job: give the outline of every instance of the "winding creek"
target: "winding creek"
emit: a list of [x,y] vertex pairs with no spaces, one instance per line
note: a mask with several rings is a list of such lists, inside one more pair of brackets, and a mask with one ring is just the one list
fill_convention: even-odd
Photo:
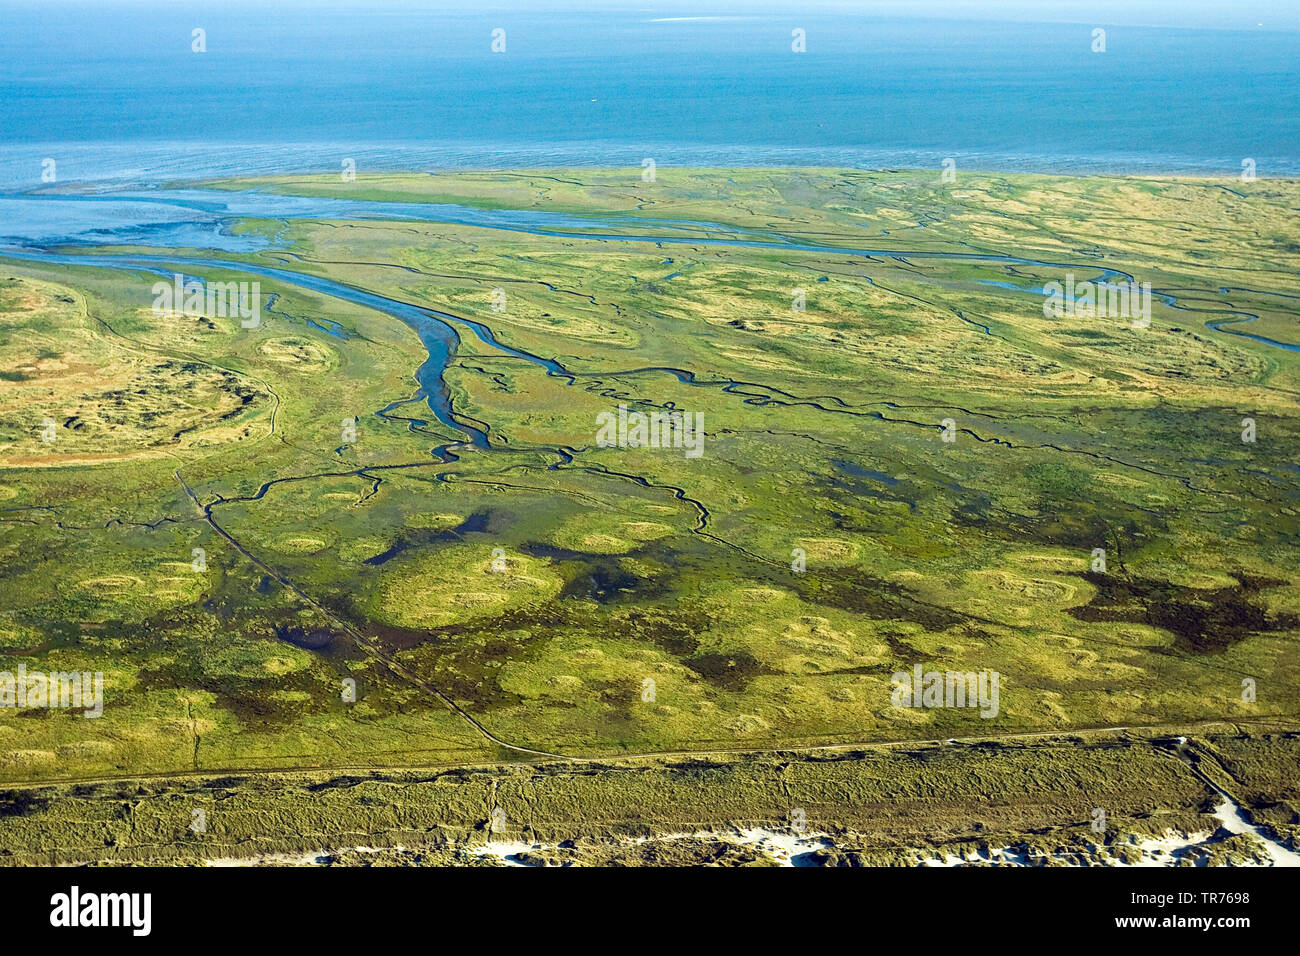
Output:
[[[600,380],[643,375],[668,375],[684,385],[722,390],[753,406],[801,406],[921,428],[936,428],[933,422],[886,416],[881,410],[857,408],[832,395],[797,396],[766,383],[700,377],[690,370],[656,365],[582,372],[500,341],[496,332],[484,323],[308,273],[200,253],[103,253],[94,250],[102,245],[157,245],[161,235],[187,249],[206,248],[234,252],[285,246],[281,238],[236,231],[244,217],[284,222],[293,218],[349,220],[405,218],[476,225],[543,236],[615,242],[747,247],[899,261],[918,259],[1030,266],[1098,276],[1102,281],[1133,281],[1130,274],[1094,263],[1073,264],[984,252],[903,251],[794,242],[774,232],[761,238],[717,224],[632,217],[586,218],[534,210],[480,210],[451,205],[289,197],[255,191],[157,190],[123,196],[47,194],[0,195],[0,219],[16,208],[22,212],[0,227],[14,245],[0,245],[0,259],[109,269],[170,277],[178,271],[201,282],[215,270],[269,279],[390,315],[413,329],[427,354],[414,374],[419,390],[372,413],[433,436],[425,419],[401,414],[405,407],[424,402],[437,422],[461,437],[433,447],[431,463],[455,463],[459,449],[504,453],[512,450],[490,441],[491,425],[457,413],[444,376],[466,333],[498,353],[528,362],[571,385],[585,384],[603,396],[621,399],[627,396]],[[694,532],[755,558],[759,557],[707,531],[710,510],[682,488],[592,464],[574,464],[582,449],[563,447],[526,449],[556,457],[550,468],[574,467],[661,490],[695,509]],[[1216,316],[1207,327],[1287,350],[1300,348],[1227,328],[1226,324],[1252,321],[1258,316],[1228,308],[1200,309],[1184,304],[1214,294],[1203,290],[1179,290],[1190,293],[1184,300],[1166,291],[1153,292],[1169,307]],[[332,475],[360,476],[374,483],[373,495],[387,470],[420,466],[413,464],[364,467],[270,480],[252,497],[259,500],[276,484]],[[1037,446],[1101,459],[1151,472],[1147,466],[1041,441]],[[337,323],[301,318],[304,323],[334,337],[347,337]],[[608,228],[615,222],[640,231],[619,233],[577,231],[579,226]],[[997,285],[1041,299],[1041,290],[993,281]],[[985,437],[968,428],[962,431],[979,441],[1011,445],[1006,439]],[[263,310],[274,316],[278,295],[271,295]],[[724,233],[704,237],[680,235],[682,231]],[[959,320],[992,331],[953,309]],[[895,411],[903,406],[880,400],[879,407]],[[49,222],[39,216],[42,209],[55,213]],[[1165,475],[1189,486],[1190,478]],[[664,230],[662,235],[644,231],[648,226]],[[435,476],[448,481],[445,470]]]
[[[246,218],[285,222],[294,218],[352,220],[401,218],[474,225],[544,236],[609,242],[733,246],[860,257],[875,261],[925,259],[1079,271],[1106,281],[1133,281],[1131,274],[1095,263],[1074,264],[985,252],[951,252],[843,247],[792,241],[778,233],[758,234],[711,223],[632,217],[584,217],[533,210],[481,210],[445,204],[405,203],[283,196],[253,190],[233,193],[191,189],[104,195],[33,194],[0,195],[0,236],[7,235],[11,245],[0,244],[0,259],[137,272],[171,278],[180,269],[187,278],[203,282],[215,270],[266,278],[374,310],[400,320],[416,333],[427,355],[413,374],[419,390],[372,413],[431,435],[426,419],[400,414],[408,406],[424,402],[437,422],[460,436],[432,449],[433,463],[454,463],[463,448],[502,453],[510,450],[489,440],[491,425],[457,413],[444,376],[466,333],[498,353],[528,362],[573,386],[582,382],[606,398],[627,397],[600,380],[643,375],[667,375],[688,386],[716,389],[739,396],[744,404],[763,407],[795,405],[924,428],[936,425],[850,405],[834,395],[797,396],[769,384],[698,376],[692,370],[661,366],[576,372],[556,361],[502,342],[489,325],[444,311],[418,305],[310,273],[194,252],[103,253],[95,250],[102,245],[144,245],[156,248],[161,237],[184,248],[236,252],[283,247],[283,227],[276,237],[237,231],[238,222]],[[735,548],[707,531],[709,509],[678,486],[650,484],[643,476],[613,471],[601,465],[573,465],[582,448],[563,447],[527,449],[555,456],[551,469],[572,466],[665,491],[696,509],[694,532]],[[1300,348],[1225,327],[1257,319],[1255,314],[1223,307],[1204,309],[1184,304],[1188,301],[1205,302],[1211,291],[1185,289],[1183,300],[1165,290],[1152,291],[1168,307],[1220,317],[1205,323],[1214,330],[1294,352]],[[379,485],[380,472],[417,464],[359,467],[325,474],[361,476]],[[1149,471],[1145,466],[1046,442],[1037,445]],[[346,339],[346,331],[331,321],[296,318],[326,334]],[[1041,299],[1042,289],[980,279],[975,284],[994,285]],[[270,480],[253,496],[259,499],[275,484],[321,476],[310,475]],[[615,223],[639,231],[619,233],[580,231],[579,227],[608,228]],[[1002,438],[985,438],[968,428],[962,430],[978,441],[1012,445]],[[992,335],[989,328],[952,309],[957,318]],[[273,316],[279,296],[272,294],[263,309]],[[892,411],[903,407],[882,400],[874,404]],[[1190,478],[1167,474],[1189,486]],[[711,232],[709,236],[680,234]]]
[[[490,450],[489,429],[456,414],[443,375],[461,343],[460,328],[491,349],[536,365],[567,382],[620,375],[667,374],[688,385],[715,388],[742,395],[746,404],[798,403],[815,405],[829,411],[847,411],[845,403],[833,397],[800,398],[764,384],[723,379],[700,379],[690,370],[656,366],[577,374],[558,362],[503,343],[488,325],[454,314],[406,302],[309,273],[204,255],[104,254],[91,251],[95,245],[175,245],[186,248],[248,253],[276,247],[280,239],[234,229],[241,219],[284,220],[302,218],[350,221],[394,219],[479,226],[546,237],[614,242],[742,247],[894,260],[921,259],[998,264],[1084,272],[1105,281],[1133,281],[1131,274],[1095,263],[1073,264],[993,253],[857,248],[794,241],[778,233],[758,233],[714,223],[624,216],[587,217],[535,210],[483,210],[458,205],[286,196],[252,190],[237,192],[195,189],[158,189],[104,195],[36,194],[0,195],[1,257],[50,264],[148,272],[164,276],[164,266],[204,281],[204,270],[222,270],[266,278],[378,311],[400,320],[415,332],[428,355],[414,373],[420,391],[374,412],[381,417],[405,421],[411,429],[428,425],[423,419],[397,416],[398,408],[423,400],[439,423],[464,437],[434,451],[445,461],[456,460],[451,444]],[[1275,341],[1227,326],[1255,321],[1258,315],[1229,307],[1195,308],[1184,301],[1202,301],[1213,292],[1195,290],[1183,300],[1165,290],[1153,292],[1167,307],[1216,317],[1205,324],[1213,330],[1289,351],[1300,351],[1300,346]],[[990,280],[978,282],[1041,298],[1043,290]],[[337,338],[340,328],[313,321],[313,326]],[[571,456],[572,449],[555,449],[562,460]],[[638,231],[609,232],[615,226]]]

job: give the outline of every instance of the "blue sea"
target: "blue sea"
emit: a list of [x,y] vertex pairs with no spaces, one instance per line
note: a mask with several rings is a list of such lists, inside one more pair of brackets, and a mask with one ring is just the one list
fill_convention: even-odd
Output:
[[[950,156],[960,168],[1057,172],[1238,173],[1248,157],[1262,176],[1300,175],[1300,32],[1294,19],[1257,24],[1250,11],[1187,27],[1172,3],[1160,24],[1038,18],[1051,4],[1023,6],[1018,16],[910,16],[901,4],[689,5],[675,0],[590,7],[481,5],[456,9],[418,3],[169,3],[134,0],[0,2],[0,190],[39,188],[43,159],[55,159],[59,182],[137,182],[270,172],[335,171],[350,157],[360,170],[591,165],[639,167],[646,156],[661,166],[815,165],[874,168],[935,167]],[[205,30],[206,53],[192,52],[194,29]],[[1095,28],[1106,30],[1106,52],[1093,52]],[[493,30],[504,30],[505,52],[491,51]],[[804,31],[807,52],[792,52],[795,29]],[[980,4],[946,5],[979,13]]]

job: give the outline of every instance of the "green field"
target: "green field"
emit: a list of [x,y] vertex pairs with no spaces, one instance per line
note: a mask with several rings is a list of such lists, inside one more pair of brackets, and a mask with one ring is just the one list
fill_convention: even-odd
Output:
[[[387,312],[262,276],[261,293],[278,296],[254,329],[234,317],[155,314],[151,273],[0,259],[0,670],[103,672],[104,716],[48,708],[0,709],[0,845],[15,861],[236,856],[430,841],[432,862],[465,862],[464,843],[492,812],[466,788],[461,811],[412,790],[416,823],[332,805],[275,840],[258,833],[201,845],[165,835],[120,855],[71,834],[79,812],[113,814],[119,781],[147,780],[150,806],[189,806],[179,795],[227,776],[244,812],[293,800],[304,780],[525,780],[569,780],[572,757],[615,793],[635,767],[667,780],[593,822],[585,861],[623,859],[609,836],[783,820],[773,782],[727,782],[780,759],[830,775],[816,786],[847,793],[839,810],[807,811],[820,830],[852,835],[835,861],[916,862],[918,850],[977,841],[978,787],[919,817],[903,797],[943,796],[929,777],[907,790],[893,742],[940,755],[948,772],[1003,779],[1069,777],[1068,800],[1033,795],[1034,812],[995,820],[1001,845],[1087,823],[1089,780],[1114,781],[1111,815],[1134,833],[1195,832],[1213,794],[1151,740],[1216,723],[1214,780],[1260,825],[1295,847],[1300,613],[1300,291],[1295,288],[1300,182],[966,174],[950,185],[929,172],[661,169],[654,184],[625,169],[277,178],[209,184],[303,195],[562,213],[579,224],[552,235],[408,219],[244,221],[241,230],[281,237],[286,245],[221,258],[316,276],[446,314],[459,339],[443,376],[457,420],[487,433],[478,449],[423,404],[414,375],[429,356],[416,331]],[[1153,287],[1149,328],[1118,315],[1044,315],[1044,285],[1099,280],[1109,268]],[[892,674],[927,669],[1000,675],[996,717],[968,707],[895,707]],[[600,447],[598,417],[618,408],[700,415],[703,449]],[[645,814],[673,801],[674,760],[702,775],[702,793],[762,792],[761,809]],[[546,844],[582,837],[572,822],[610,797],[564,791],[565,807],[527,835]],[[867,809],[887,806],[896,827],[870,831]],[[764,862],[763,854],[704,847],[731,862]],[[202,271],[211,280],[249,280],[237,266]],[[86,805],[50,797],[84,784]],[[823,766],[807,748],[846,746]],[[946,738],[985,740],[979,747],[935,748]],[[1054,734],[1040,750],[1014,735]],[[462,320],[490,326],[499,349]],[[1233,844],[1215,860],[1252,858]]]

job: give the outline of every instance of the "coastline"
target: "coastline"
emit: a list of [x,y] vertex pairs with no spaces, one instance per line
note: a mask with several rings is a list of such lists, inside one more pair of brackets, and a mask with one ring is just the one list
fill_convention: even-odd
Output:
[[[1031,154],[955,148],[940,150],[709,144],[641,144],[634,147],[616,143],[580,142],[538,146],[504,143],[372,143],[305,142],[285,144],[225,144],[215,151],[210,143],[190,141],[135,141],[127,142],[51,142],[0,145],[0,192],[24,191],[51,185],[42,181],[42,162],[49,157],[57,160],[57,184],[122,186],[302,175],[337,175],[343,158],[354,160],[358,173],[541,171],[555,169],[630,169],[639,173],[643,158],[652,157],[661,168],[851,170],[869,172],[939,170],[945,159],[954,159],[960,171],[987,175],[1008,174],[1156,178],[1238,178],[1242,173],[1241,157],[1199,157],[1143,153],[1082,155]],[[1258,179],[1300,177],[1300,160],[1254,155]]]

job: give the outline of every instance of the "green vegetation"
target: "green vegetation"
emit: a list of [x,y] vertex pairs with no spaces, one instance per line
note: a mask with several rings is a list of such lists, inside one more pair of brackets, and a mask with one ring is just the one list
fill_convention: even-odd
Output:
[[[590,837],[686,798],[672,782],[688,758],[629,807],[610,801],[638,763],[607,763],[589,795],[555,757],[618,758],[1150,727],[1193,728],[1209,720],[1289,729],[1300,707],[1297,397],[1300,305],[1290,255],[1300,183],[966,175],[951,188],[920,172],[661,170],[655,184],[631,170],[291,178],[218,184],[303,194],[558,211],[597,218],[560,236],[407,220],[289,221],[285,247],[228,259],[303,272],[448,314],[460,341],[443,376],[457,419],[486,431],[487,449],[434,418],[414,377],[429,355],[415,330],[383,312],[263,276],[262,294],[277,296],[254,329],[228,317],[155,315],[151,274],[0,259],[0,671],[103,671],[104,717],[48,709],[0,710],[0,781],[20,804],[85,780],[197,774],[145,790],[152,807],[247,771],[312,772],[322,794],[345,771],[418,805],[422,787],[532,785],[531,772],[500,761],[546,761],[545,781],[566,780],[564,821],[610,806]],[[858,752],[791,764],[846,787],[842,808],[809,819],[867,836],[872,812],[891,805],[888,827],[837,863],[969,840],[975,795],[916,816],[901,805],[903,758]],[[1111,816],[1202,812],[1206,786],[1162,754],[1125,745],[1125,769],[1107,742],[1081,746],[925,749],[958,777],[989,761],[1045,761],[998,775],[1063,773],[1140,782],[1110,805]],[[406,823],[332,805],[279,841],[250,831],[226,834],[230,855],[358,845],[395,846],[436,825],[469,834],[486,804],[475,790],[462,813],[435,801]],[[1300,821],[1292,738],[1215,739],[1216,779],[1280,832]],[[1149,329],[1117,316],[1044,317],[1042,287],[1053,280],[1096,281],[1108,267],[1155,288]],[[999,713],[892,706],[891,675],[913,668],[1001,674]],[[596,445],[597,416],[617,407],[702,414],[705,453]],[[61,830],[82,806],[62,797],[0,825],[0,847],[23,861],[55,845],[88,859]],[[643,823],[657,832],[785,818],[769,793],[760,811],[728,806]],[[295,801],[306,778],[267,774],[222,787],[254,807]],[[699,798],[712,802],[739,786],[706,776],[769,771],[774,763],[711,755]],[[997,821],[1004,844],[1063,821],[1031,816]],[[563,375],[479,339],[463,319],[488,325],[500,344],[563,365]],[[101,783],[82,809],[112,816],[118,784]],[[118,859],[190,853],[159,829],[153,847]],[[423,778],[400,769],[474,765],[493,769]],[[533,823],[534,838],[550,845],[582,834]],[[713,847],[728,862],[762,862],[762,853]],[[255,280],[234,268],[203,270],[210,280]],[[898,790],[852,789],[887,772]],[[1069,812],[1087,830],[1083,787]]]

